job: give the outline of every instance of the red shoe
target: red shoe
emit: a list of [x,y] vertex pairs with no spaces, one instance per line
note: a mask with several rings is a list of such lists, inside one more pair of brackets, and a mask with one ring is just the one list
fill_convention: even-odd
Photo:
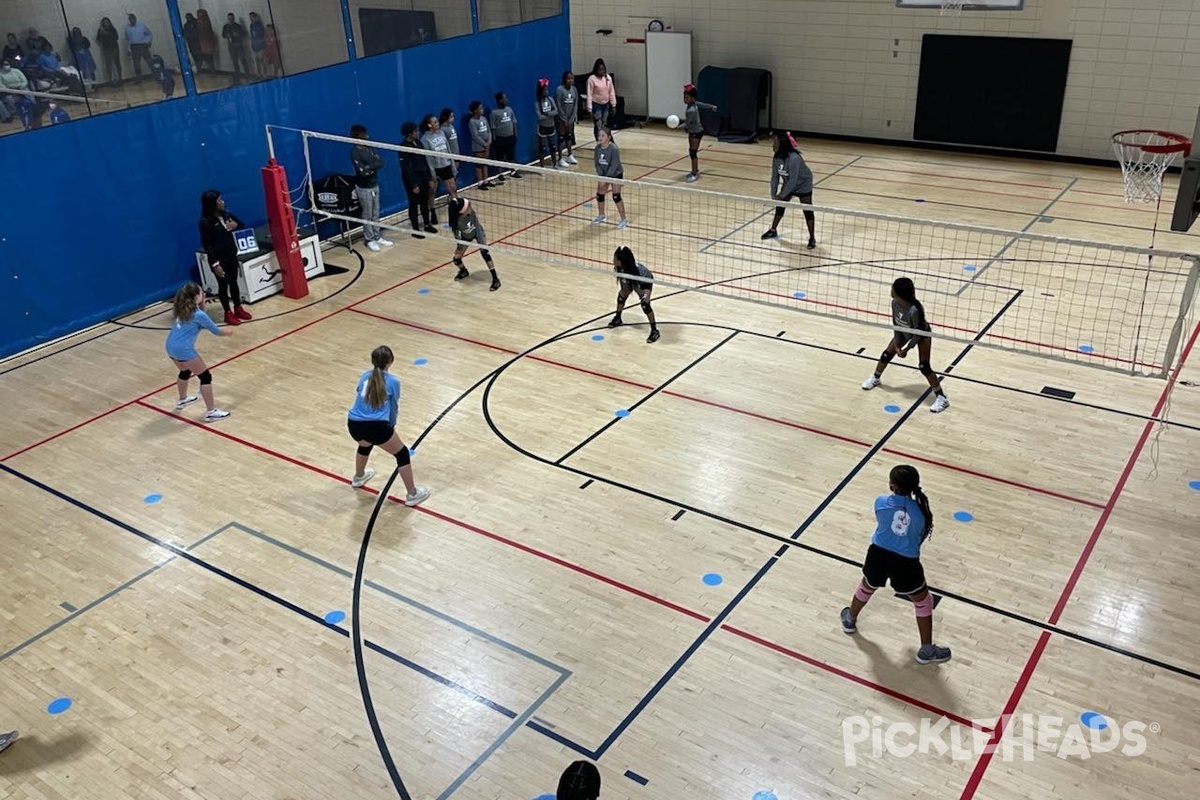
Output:
[[239,305],[235,307],[235,315],[238,319],[243,320],[251,320],[252,318],[251,314],[245,310],[243,306]]
[[241,322],[235,314],[234,312],[225,312],[224,316],[224,320],[227,325],[235,326],[240,324]]

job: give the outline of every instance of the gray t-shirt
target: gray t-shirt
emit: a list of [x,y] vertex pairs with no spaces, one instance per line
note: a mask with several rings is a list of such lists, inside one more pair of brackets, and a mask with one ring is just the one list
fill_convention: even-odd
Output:
[[517,121],[515,113],[510,105],[505,107],[493,109],[490,114],[490,125],[496,137],[508,137],[516,135],[516,125]]
[[568,87],[560,85],[556,91],[556,101],[559,120],[569,125],[575,123],[578,118],[578,107],[579,93],[575,86]]
[[594,149],[594,163],[597,176],[604,178],[612,178],[621,179],[624,175],[618,147],[614,142],[610,142],[609,146],[605,148],[597,145]]
[[473,152],[477,153],[486,151],[490,145],[492,136],[491,129],[487,117],[482,115],[478,117],[471,117],[469,121],[469,127]]
[[645,265],[640,262],[636,262],[638,277],[646,280],[630,280],[630,276],[624,273],[618,273],[618,279],[621,290],[630,290],[640,293],[650,289],[653,281],[653,273]]
[[537,121],[539,129],[548,130],[553,130],[559,113],[557,105],[553,97],[548,95],[535,102],[535,109],[537,113]]
[[[917,330],[930,331],[931,327],[925,317],[924,310],[920,303],[904,304],[893,298],[892,303],[892,316],[894,325]],[[912,346],[918,339],[923,338],[907,332],[895,331],[895,337],[900,343],[902,347]]]
[[771,185],[771,192],[773,197],[787,197],[791,195],[800,195],[811,194],[813,190],[813,176],[811,170],[797,152],[789,152],[786,159],[774,158]]
[[472,241],[482,246],[487,244],[484,230],[481,225],[473,208],[464,214],[460,214],[454,232],[455,238],[461,241]]
[[426,131],[420,138],[422,145],[432,153],[427,157],[431,169],[451,167],[454,161],[444,155],[450,152],[449,144],[445,133],[440,129],[436,131]]

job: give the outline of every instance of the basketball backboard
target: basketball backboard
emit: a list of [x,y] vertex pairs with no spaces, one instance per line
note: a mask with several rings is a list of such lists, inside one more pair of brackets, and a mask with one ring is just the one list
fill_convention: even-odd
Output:
[[[965,10],[1023,10],[1026,0],[964,0],[961,7]],[[896,6],[900,8],[937,9],[943,6],[942,0],[896,0]]]
[[1200,143],[1200,112],[1198,112],[1196,127],[1192,140],[1193,144],[1192,154],[1183,163],[1178,193],[1172,217],[1171,230],[1178,232],[1187,232],[1200,214]]

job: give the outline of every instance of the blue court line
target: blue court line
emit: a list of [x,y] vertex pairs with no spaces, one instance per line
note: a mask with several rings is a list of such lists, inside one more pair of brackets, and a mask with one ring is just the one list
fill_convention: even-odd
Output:
[[[985,272],[995,263],[1000,260],[1004,253],[1019,241],[1019,237],[1014,237],[1005,245],[966,281],[954,295],[959,296],[974,284],[977,278]],[[1048,211],[1076,184],[1079,178],[1075,176],[1053,199],[1030,219],[1021,230],[1022,233],[1027,232],[1040,221],[1043,216]]]
[[[688,661],[791,547],[782,544],[729,603],[714,618],[603,742],[592,757],[597,760],[606,752]],[[795,530],[789,538],[796,541],[844,490],[923,404],[933,389],[927,388],[923,392]],[[1019,289],[974,337],[972,343],[967,345],[950,364],[948,369],[955,367],[1003,316],[1024,292]]]
[[[770,214],[774,214],[774,209],[768,209],[755,217],[705,245],[698,252],[703,253],[741,231]],[[864,156],[860,155],[835,170],[814,183],[814,188],[848,168],[860,160]]]
[[[13,656],[84,614],[114,597],[174,561],[178,556],[172,555],[157,563],[80,608],[73,610],[70,614],[5,652],[0,653],[0,663]],[[205,536],[185,549],[190,550],[203,544],[226,530],[228,526],[224,526]]]

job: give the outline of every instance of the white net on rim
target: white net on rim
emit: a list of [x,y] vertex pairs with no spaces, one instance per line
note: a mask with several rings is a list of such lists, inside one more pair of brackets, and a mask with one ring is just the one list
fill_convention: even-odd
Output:
[[1163,176],[1180,152],[1186,153],[1190,142],[1181,135],[1148,130],[1122,131],[1113,135],[1113,147],[1122,169],[1126,203],[1155,203],[1161,198]]
[[945,16],[960,15],[963,10],[964,4],[963,0],[942,0],[941,5],[941,15]]

